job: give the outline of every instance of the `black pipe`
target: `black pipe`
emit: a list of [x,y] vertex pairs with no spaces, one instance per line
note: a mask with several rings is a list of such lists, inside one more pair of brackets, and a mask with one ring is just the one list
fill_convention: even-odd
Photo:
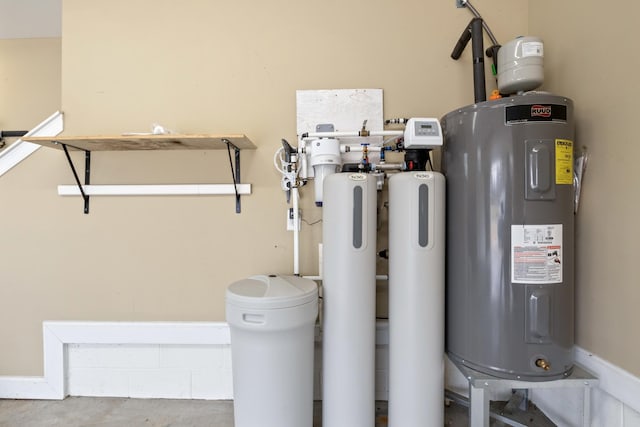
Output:
[[21,137],[27,134],[29,132],[27,131],[0,131],[0,138],[7,137]]
[[483,28],[482,22],[483,22],[481,18],[475,18],[470,22],[471,31],[473,66],[474,87],[475,103],[486,101],[485,73],[484,66]]
[[469,24],[464,30],[457,42],[451,54],[451,59],[458,60],[468,43],[471,38],[471,29]]
[[474,93],[475,103],[486,101],[486,89],[485,82],[484,59],[483,34],[483,22],[482,18],[473,18],[463,32],[457,42],[451,54],[452,59],[457,60],[461,55],[469,41],[472,41],[473,72],[474,84]]

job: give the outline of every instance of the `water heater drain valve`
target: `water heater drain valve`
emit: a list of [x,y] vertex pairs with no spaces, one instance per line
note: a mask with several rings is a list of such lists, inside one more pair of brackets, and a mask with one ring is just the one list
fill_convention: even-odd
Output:
[[538,359],[537,359],[535,363],[537,367],[541,368],[546,371],[550,370],[551,366],[550,365],[545,359],[540,358]]

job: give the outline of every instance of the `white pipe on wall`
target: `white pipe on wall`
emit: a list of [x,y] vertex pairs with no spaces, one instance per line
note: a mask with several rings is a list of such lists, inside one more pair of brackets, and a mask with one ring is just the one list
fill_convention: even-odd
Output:
[[[234,184],[172,184],[168,185],[162,184],[159,185],[152,184],[148,185],[83,185],[83,189],[86,195],[93,196],[153,196],[166,195],[170,196],[175,195],[235,195],[236,189],[239,195],[247,195],[251,194],[251,184],[237,184],[234,188]],[[77,185],[58,185],[58,195],[63,196],[78,196],[81,194]]]
[[364,135],[362,131],[344,131],[322,132],[310,132],[302,136],[306,139],[313,138],[328,138],[332,137],[336,138],[345,137],[362,137],[385,136],[403,136],[405,132],[394,130],[381,130],[379,131],[367,131]]
[[294,244],[293,253],[293,275],[300,275],[299,258],[299,227],[299,192],[298,187],[294,187],[291,191],[292,202],[293,208],[293,246]]
[[[364,150],[362,145],[341,145],[340,148],[341,153],[352,152],[361,152]],[[366,151],[373,152],[380,152],[382,148],[383,147],[377,146],[368,146]]]

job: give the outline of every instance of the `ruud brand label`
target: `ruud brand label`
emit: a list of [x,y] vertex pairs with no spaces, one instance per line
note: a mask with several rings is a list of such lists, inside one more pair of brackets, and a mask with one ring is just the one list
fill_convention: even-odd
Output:
[[528,104],[524,105],[516,105],[505,107],[505,124],[512,124],[541,121],[549,121],[566,122],[567,118],[567,109],[566,105],[550,104]]
[[551,117],[552,109],[550,105],[533,105],[531,108],[531,116],[534,117],[542,117],[547,118]]

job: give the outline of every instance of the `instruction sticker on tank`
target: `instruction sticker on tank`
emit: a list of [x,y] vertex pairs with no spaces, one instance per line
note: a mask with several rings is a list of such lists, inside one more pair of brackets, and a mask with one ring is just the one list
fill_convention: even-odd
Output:
[[539,42],[530,42],[523,42],[521,46],[522,46],[522,57],[529,57],[533,56],[542,57],[544,56],[544,52],[543,43]]
[[511,225],[511,283],[534,284],[543,284],[562,283],[563,260],[562,247],[562,224],[549,224],[545,225]]
[[573,141],[564,139],[556,139],[555,142],[556,178],[556,184],[573,184]]

